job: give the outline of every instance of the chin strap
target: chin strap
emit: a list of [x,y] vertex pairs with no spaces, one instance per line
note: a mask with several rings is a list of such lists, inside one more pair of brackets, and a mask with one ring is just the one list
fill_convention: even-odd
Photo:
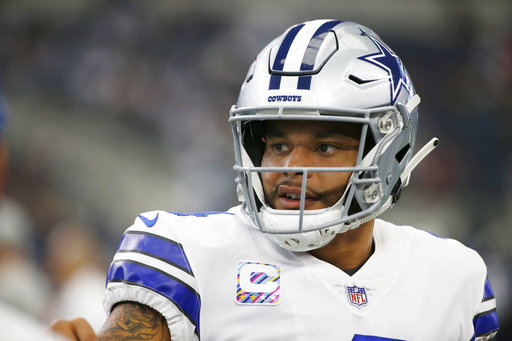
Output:
[[[412,157],[410,161],[405,168],[404,171],[400,177],[400,181],[403,183],[402,187],[407,186],[410,178],[410,174],[419,163],[431,152],[437,147],[439,143],[439,139],[436,137],[434,137],[426,144]],[[394,197],[390,196],[378,211],[365,217],[346,224],[338,233],[342,233],[355,228],[375,218],[380,215],[388,209],[394,202]]]
[[439,143],[439,139],[436,137],[434,137],[417,152],[406,166],[405,169],[400,178],[402,181],[404,188],[408,184],[411,173],[418,164],[431,152],[437,147]]

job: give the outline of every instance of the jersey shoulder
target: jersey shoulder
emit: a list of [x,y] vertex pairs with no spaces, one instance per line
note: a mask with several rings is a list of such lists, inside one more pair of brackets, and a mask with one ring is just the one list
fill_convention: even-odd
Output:
[[198,228],[206,230],[229,224],[235,213],[227,212],[178,213],[156,210],[138,214],[134,222],[125,232],[122,237],[117,251],[109,268],[107,276],[107,291],[104,302],[105,307],[108,311],[117,303],[123,301],[133,301],[147,305],[158,311],[167,319],[173,340],[194,339],[199,336],[199,316],[201,301],[198,286],[195,275],[182,242],[182,235],[189,233],[198,233],[198,240],[201,233]]
[[387,222],[381,221],[387,230],[392,230],[404,236],[410,245],[411,252],[419,255],[434,266],[441,269],[445,268],[449,268],[454,274],[475,275],[479,277],[485,277],[486,273],[486,266],[481,256],[474,250],[457,240],[436,235],[430,232],[407,225],[397,225]]
[[441,237],[426,231],[409,226],[399,226],[379,219],[376,223],[377,232],[385,236],[386,240],[390,241],[403,239],[407,245],[407,262],[409,271],[416,274],[413,279],[429,283],[429,289],[438,294],[434,297],[446,297],[439,303],[450,302],[449,310],[456,316],[464,316],[462,323],[471,326],[474,335],[472,340],[489,340],[495,335],[498,329],[498,324],[496,312],[496,303],[489,279],[487,277],[487,269],[483,259],[476,251],[453,239]]
[[176,248],[183,249],[183,243],[190,244],[201,243],[205,241],[211,246],[216,242],[215,235],[221,235],[225,238],[230,235],[229,231],[235,231],[239,230],[239,218],[231,209],[230,211],[222,212],[215,211],[209,212],[186,213],[159,211],[151,211],[138,214],[134,222],[125,232],[122,238],[119,250],[124,250],[136,245],[144,249],[151,248],[151,253],[156,252],[160,256],[165,257],[169,254],[175,254],[177,250]]
[[225,223],[236,216],[234,208],[228,211],[217,211],[201,212],[187,213],[163,211],[161,210],[150,211],[138,214],[132,226],[127,229],[130,230],[134,230],[141,229],[145,230],[150,229],[155,233],[168,234],[177,229],[185,229],[192,225],[195,226],[202,226],[204,227],[217,225],[220,223]]

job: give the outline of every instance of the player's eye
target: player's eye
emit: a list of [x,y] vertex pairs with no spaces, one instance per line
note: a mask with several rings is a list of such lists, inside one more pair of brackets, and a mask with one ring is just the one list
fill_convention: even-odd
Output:
[[272,145],[272,149],[276,152],[279,153],[284,151],[286,150],[286,146],[283,144],[279,143],[275,143]]
[[337,148],[332,145],[328,144],[322,144],[318,146],[318,151],[322,153],[332,153]]

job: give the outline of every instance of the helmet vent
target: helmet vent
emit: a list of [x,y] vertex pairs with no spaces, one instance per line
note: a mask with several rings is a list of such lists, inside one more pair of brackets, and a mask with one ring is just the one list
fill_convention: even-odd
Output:
[[374,80],[364,80],[352,74],[350,74],[348,78],[352,81],[359,85],[365,84],[368,83],[376,81]]
[[398,163],[401,163],[404,158],[407,154],[410,148],[410,144],[408,144],[402,148],[395,156],[396,159]]

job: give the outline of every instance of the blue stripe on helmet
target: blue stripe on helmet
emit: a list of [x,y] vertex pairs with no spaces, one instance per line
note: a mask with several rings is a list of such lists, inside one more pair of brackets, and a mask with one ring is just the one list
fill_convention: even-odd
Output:
[[150,233],[139,231],[128,231],[121,240],[118,252],[128,252],[128,251],[146,254],[159,259],[172,265],[177,267],[193,276],[192,270],[181,244],[171,240]]
[[[340,20],[332,20],[321,25],[314,34],[309,43],[303,58],[301,65],[301,71],[313,70],[314,64],[319,50],[328,32],[335,26],[344,21]],[[306,90],[310,89],[312,76],[300,76],[298,80],[298,84],[297,88]]]
[[[289,30],[282,42],[276,55],[273,65],[273,70],[283,71],[285,61],[290,48],[293,41],[298,33],[302,28],[306,24],[301,24],[295,26]],[[276,75],[272,74],[270,79],[269,86],[269,90],[278,89],[280,88],[281,79],[281,75]]]
[[199,294],[186,284],[175,277],[143,264],[131,261],[117,261],[112,263],[108,272],[107,279],[107,283],[114,282],[122,282],[146,288],[158,293],[173,302],[196,327],[197,332],[199,329],[199,314],[201,304]]

